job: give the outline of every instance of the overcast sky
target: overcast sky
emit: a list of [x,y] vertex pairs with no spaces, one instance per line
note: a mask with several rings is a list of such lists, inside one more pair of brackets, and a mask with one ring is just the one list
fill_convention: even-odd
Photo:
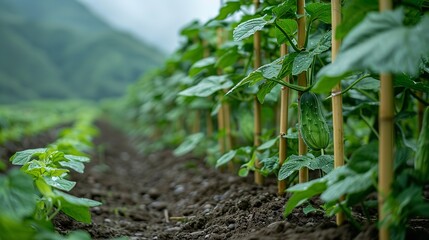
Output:
[[217,15],[220,5],[220,0],[78,0],[90,8],[95,13],[105,20],[111,25],[119,29],[130,32],[143,39],[147,42],[156,46],[167,53],[170,53],[178,47],[179,40],[178,31],[185,25],[194,19],[198,19],[202,22],[206,22],[209,19]]

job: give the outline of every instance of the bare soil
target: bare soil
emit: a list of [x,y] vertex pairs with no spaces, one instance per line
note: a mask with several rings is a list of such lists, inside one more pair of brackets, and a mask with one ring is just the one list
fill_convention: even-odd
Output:
[[[288,196],[279,198],[276,193],[276,183],[274,179],[268,179],[264,187],[253,185],[252,176],[241,178],[231,173],[223,172],[208,167],[202,159],[191,156],[175,157],[171,151],[163,151],[144,156],[138,153],[130,139],[120,131],[105,122],[98,122],[101,134],[96,140],[96,148],[91,161],[86,167],[85,174],[73,174],[71,178],[79,183],[73,190],[74,195],[101,201],[104,205],[92,209],[93,224],[78,223],[64,215],[59,215],[54,222],[58,231],[64,233],[71,230],[82,229],[88,231],[94,239],[109,239],[125,236],[134,239],[248,239],[256,240],[285,239],[377,239],[377,230],[374,224],[361,224],[361,231],[349,224],[337,227],[333,218],[329,218],[320,213],[303,214],[302,208],[297,208],[287,219],[283,218],[283,208]],[[429,221],[425,219],[412,220],[406,239],[429,239]],[[11,150],[2,149],[3,155],[10,154]],[[312,203],[318,205],[316,198]],[[19,150],[18,145],[13,151]]]

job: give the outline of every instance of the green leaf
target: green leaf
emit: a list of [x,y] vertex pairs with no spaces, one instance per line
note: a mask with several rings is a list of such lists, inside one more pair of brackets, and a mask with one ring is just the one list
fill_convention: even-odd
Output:
[[240,10],[241,4],[239,1],[228,1],[220,10],[218,15],[214,18],[217,20],[223,20],[232,14],[239,10]]
[[30,161],[33,155],[37,153],[43,153],[48,149],[44,148],[39,148],[35,149],[28,149],[23,151],[19,151],[14,154],[10,159],[11,163],[15,165],[23,165],[29,161]]
[[202,80],[196,85],[186,89],[180,92],[179,95],[186,96],[208,97],[208,96],[212,95],[218,91],[223,89],[227,89],[231,87],[232,87],[233,83],[228,78],[225,74],[220,76],[210,76]]
[[353,152],[348,163],[348,167],[352,169],[357,172],[361,173],[369,171],[372,167],[378,164],[378,155],[379,143],[378,141],[374,141],[370,143],[362,146]]
[[216,165],[215,167],[217,168],[228,163],[229,162],[234,158],[237,152],[235,151],[237,150],[232,150],[228,152],[223,155],[217,160]]
[[76,182],[71,181],[58,177],[44,177],[45,182],[49,185],[56,188],[61,189],[59,190],[70,191],[76,184]]
[[309,199],[321,193],[326,190],[327,186],[326,184],[326,180],[322,179],[318,179],[305,183],[298,184],[292,187],[287,189],[286,191],[291,192],[294,194],[290,197],[285,206],[284,215],[286,217],[291,213],[294,208],[300,205],[305,202]]
[[368,77],[362,80],[354,86],[354,88],[364,90],[373,90],[378,91],[380,88],[380,81],[376,79],[371,77]]
[[332,155],[321,155],[317,157],[312,161],[311,161],[309,166],[308,167],[313,170],[317,169],[321,169],[323,172],[328,173],[332,171],[334,167],[334,156]]
[[316,211],[319,210],[310,204],[307,205],[307,206],[303,208],[303,212],[306,216],[308,213],[314,212],[318,212]]
[[267,158],[263,158],[260,162],[262,163],[262,167],[260,170],[260,171],[264,176],[268,176],[269,174],[274,172],[279,167],[279,163],[278,156],[272,156],[274,157]]
[[[277,19],[276,22],[279,27],[288,35],[290,39],[293,39],[298,27],[296,20],[290,19]],[[284,33],[277,28],[275,29],[277,41],[278,44],[282,44],[286,42],[287,41],[286,36],[283,34]]]
[[60,206],[57,205],[64,213],[76,220],[85,223],[91,223],[91,215],[88,207],[93,207],[101,205],[100,202],[84,198],[79,198],[65,193],[60,191],[53,191],[57,195],[57,199],[61,202]]
[[[335,62],[328,65],[321,69],[317,76],[321,85],[329,82],[334,85],[347,74],[354,71],[362,71],[369,70],[376,73],[389,72],[396,74],[400,74],[404,73],[415,76],[419,73],[419,67],[423,57],[429,55],[429,38],[429,16],[425,15],[417,25],[409,27],[402,24],[404,14],[402,9],[398,9],[394,11],[385,11],[381,13],[371,13],[357,26],[350,32],[344,40]],[[336,77],[335,81],[331,77]],[[326,80],[323,79],[330,78]]]
[[257,97],[259,102],[262,104],[264,103],[266,95],[267,96],[270,92],[271,94],[272,89],[277,86],[277,83],[273,81],[265,81],[264,83],[260,85],[259,90],[257,93]]
[[321,36],[320,38],[316,38],[317,42],[316,44],[312,44],[312,41],[310,41],[309,46],[310,51],[312,55],[317,55],[322,53],[330,49],[331,47],[331,41],[332,35],[331,31],[328,31],[322,35]]
[[398,74],[400,75],[395,75],[394,80],[394,86],[400,86],[408,88],[419,91],[425,92],[429,92],[429,85],[428,81],[419,82],[413,81],[410,77],[403,74]]
[[296,171],[297,171],[303,167],[305,167],[309,166],[311,161],[314,161],[314,158],[311,157],[306,155],[299,156],[297,155],[291,155],[286,159],[285,163],[281,166],[278,177],[278,180],[284,180]]
[[306,51],[302,51],[304,52],[300,52],[295,58],[293,64],[292,74],[295,75],[297,75],[303,72],[304,71],[308,70],[311,65],[313,61],[314,57],[313,55]]
[[296,10],[297,8],[296,1],[292,0],[286,0],[284,1],[272,9],[272,13],[277,19],[282,18],[291,18],[295,19],[296,17]]
[[264,143],[257,148],[257,150],[261,150],[260,151],[268,149],[273,147],[277,142],[279,138],[280,137],[276,137],[276,138],[270,140]]
[[12,169],[7,175],[0,175],[0,215],[6,216],[13,219],[20,219],[32,215],[35,210],[36,202],[36,192],[34,188],[33,181],[29,176],[16,169]]
[[198,144],[199,143],[203,140],[204,136],[204,134],[202,133],[197,133],[188,136],[181,145],[174,150],[173,153],[176,156],[181,156],[186,154],[190,152],[194,149],[195,149]]
[[305,8],[307,12],[310,16],[310,21],[319,20],[325,23],[330,24],[331,22],[331,4],[327,3],[310,3],[306,5]]
[[348,175],[343,179],[329,186],[326,191],[322,192],[321,199],[326,202],[335,201],[339,199],[343,195],[356,193],[364,191],[370,187],[373,183],[372,179],[371,179],[375,171],[375,167],[371,170],[362,174]]
[[89,162],[90,160],[90,158],[84,156],[68,155],[64,155],[64,157],[70,161],[85,162]]
[[189,76],[192,77],[196,75],[202,71],[204,69],[208,68],[213,67],[216,62],[216,58],[214,57],[206,57],[208,58],[204,58],[194,63],[191,67],[189,71]]
[[244,85],[247,84],[253,85],[265,79],[269,79],[276,78],[279,74],[280,70],[282,69],[282,65],[283,57],[281,57],[270,63],[262,66],[260,67],[256,70],[252,72],[233,87],[227,94],[231,93],[232,92],[239,87]]
[[343,18],[342,16],[342,21],[336,30],[336,38],[341,39],[345,37],[354,27],[362,21],[369,12],[378,12],[378,2],[373,0],[350,0],[344,1],[344,5],[342,8]]
[[59,162],[59,164],[64,167],[70,168],[79,173],[83,173],[84,171],[85,166],[84,165],[82,162],[74,161],[63,161]]
[[233,33],[233,37],[235,41],[240,41],[254,34],[254,33],[263,29],[265,25],[272,23],[272,21],[268,15],[264,15],[264,16],[258,18],[254,18],[239,24],[234,30]]
[[238,52],[237,47],[235,47],[229,50],[220,57],[216,62],[215,67],[218,68],[225,68],[234,65],[240,57],[240,55]]
[[249,171],[249,169],[245,167],[246,168],[240,168],[238,174],[238,176],[242,177],[246,177],[248,175]]

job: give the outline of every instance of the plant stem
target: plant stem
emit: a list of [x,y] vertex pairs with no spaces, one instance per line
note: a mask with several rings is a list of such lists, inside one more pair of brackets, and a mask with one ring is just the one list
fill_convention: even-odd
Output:
[[370,129],[379,140],[379,135],[377,131],[374,129],[372,125],[365,116],[364,117],[361,109],[360,112],[360,116],[361,118],[364,122]]
[[[358,83],[364,79],[368,77],[370,77],[370,75],[368,74],[366,74],[360,77],[347,87],[346,89],[342,90],[340,94],[342,95],[349,91],[351,89]],[[331,95],[326,98],[325,100],[329,99],[333,97],[332,93]]]
[[347,218],[353,226],[357,229],[359,230],[357,231],[361,231],[361,228],[359,224],[348,210],[342,205],[340,201],[338,201],[338,204],[342,211],[347,217]]
[[[261,144],[260,140],[261,130],[261,105],[255,95],[253,102],[254,108],[254,145],[256,149]],[[261,64],[261,32],[257,31],[254,35],[254,69],[260,68]],[[264,181],[262,174],[258,171],[254,171],[254,180],[257,185],[262,185]],[[260,163],[258,157],[255,160],[255,165],[256,169],[260,169],[262,167]],[[259,7],[259,0],[254,0],[255,12]]]
[[[283,86],[281,89],[280,110],[280,127],[279,131],[280,136],[279,145],[279,169],[283,164],[287,155],[287,139],[283,137],[287,132],[288,126],[288,116],[289,94],[289,88]],[[286,180],[278,181],[278,195],[282,197],[285,193],[286,185],[287,185]],[[287,53],[287,44],[282,44],[280,48],[281,56],[285,56]],[[289,82],[289,76],[284,78],[284,82]]]
[[[334,155],[334,167],[336,168],[340,167],[344,165],[344,137],[343,122],[342,101],[341,88],[341,81],[331,90],[332,102],[333,126],[333,133]],[[341,21],[341,0],[331,0],[332,27],[332,62],[334,62],[341,45],[341,41],[335,38],[336,30]],[[337,225],[342,225],[344,221],[344,210],[336,214],[336,221]],[[343,200],[345,196],[341,196],[339,201]]]
[[298,85],[292,84],[288,82],[283,81],[272,78],[273,79],[267,79],[268,81],[272,81],[277,83],[281,85],[297,91],[300,92],[306,92],[310,90],[312,86],[306,87],[305,87]]
[[[393,179],[393,164],[394,154],[393,150],[394,144],[394,138],[393,134],[394,130],[394,109],[393,82],[392,75],[387,73],[381,73],[380,78],[381,83],[380,90],[379,126],[380,139],[379,144],[379,169],[378,192],[378,200],[379,222],[385,222],[385,218],[390,214],[384,206],[385,200],[391,191],[391,186]],[[386,240],[390,239],[389,224],[383,224],[379,230],[379,240]],[[380,12],[392,9],[392,0],[380,0],[379,3]]]
[[[297,0],[297,12],[298,16],[300,16],[298,19],[298,47],[299,49],[303,49],[305,43],[306,35],[306,31],[305,29],[306,25],[305,8],[304,10],[305,4],[305,0]],[[299,145],[299,155],[305,155],[307,151],[307,147],[302,138],[301,133],[298,133]],[[307,182],[308,180],[308,168],[304,167],[299,170],[299,181],[300,183]],[[304,71],[298,75],[298,85],[305,87],[307,86],[306,71]],[[301,94],[303,94],[299,92],[298,95],[298,102],[300,102]],[[298,114],[300,114],[299,112],[298,110]],[[300,119],[300,117],[297,118]]]
[[281,31],[290,44],[293,49],[297,52],[301,52],[302,50],[299,49],[292,40],[286,32],[278,25],[276,21],[274,21],[275,26]]

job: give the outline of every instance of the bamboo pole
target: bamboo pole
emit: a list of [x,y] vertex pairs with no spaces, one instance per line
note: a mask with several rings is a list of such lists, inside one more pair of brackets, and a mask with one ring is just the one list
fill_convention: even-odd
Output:
[[[298,48],[303,48],[305,44],[306,36],[306,25],[305,8],[304,10],[305,4],[305,0],[297,0],[297,15],[299,16],[298,21]],[[299,181],[300,183],[307,182],[308,180],[308,168],[304,167],[299,170]],[[299,155],[305,155],[307,152],[307,147],[304,142],[302,138],[300,131],[299,133]],[[307,82],[306,71],[298,75],[298,85],[302,86],[306,86]],[[301,94],[299,91],[298,96],[298,101],[300,101]]]
[[[279,133],[280,131],[279,150],[279,164],[281,168],[286,158],[287,152],[287,140],[283,137],[286,135],[288,127],[288,116],[289,94],[289,88],[283,86],[281,89],[280,112],[280,126]],[[286,180],[278,181],[278,195],[282,197],[285,193],[286,185],[287,185]],[[287,45],[282,43],[280,50],[281,57],[287,55]],[[289,75],[284,80],[285,82],[289,82]]]
[[206,117],[206,126],[207,136],[209,137],[213,136],[213,122],[212,120],[210,111],[206,111],[205,113]]
[[[254,110],[254,145],[256,149],[261,144],[260,140],[261,130],[261,105],[255,95],[253,102]],[[256,69],[261,66],[261,36],[258,30],[254,35],[254,68]],[[255,169],[254,180],[257,185],[262,185],[264,181],[263,176]],[[257,169],[261,169],[261,164],[257,157],[255,160],[255,165]],[[259,7],[259,0],[254,0],[255,12]]]
[[[380,89],[379,127],[379,169],[378,192],[378,199],[379,221],[383,222],[388,214],[387,210],[384,207],[385,198],[390,194],[393,177],[394,141],[393,143],[394,135],[393,136],[394,129],[393,121],[394,115],[393,86],[392,75],[388,73],[383,73],[379,75],[381,84]],[[384,224],[379,228],[379,240],[386,240],[390,239],[389,227]],[[392,0],[379,0],[379,6],[380,12],[392,9]]]
[[198,110],[195,110],[194,115],[194,120],[192,128],[192,133],[196,133],[200,132],[201,128],[201,124],[200,120],[201,118],[201,114],[200,110],[196,109]]
[[[334,167],[336,168],[344,165],[344,153],[343,120],[341,86],[339,82],[332,90],[332,101],[333,123],[333,132],[334,154]],[[334,62],[340,47],[341,41],[335,38],[336,32],[336,27],[340,24],[341,20],[341,0],[331,0],[332,29],[332,62]],[[340,212],[336,214],[336,221],[337,225],[342,225],[345,219],[344,212]],[[342,201],[345,198],[341,198]]]

